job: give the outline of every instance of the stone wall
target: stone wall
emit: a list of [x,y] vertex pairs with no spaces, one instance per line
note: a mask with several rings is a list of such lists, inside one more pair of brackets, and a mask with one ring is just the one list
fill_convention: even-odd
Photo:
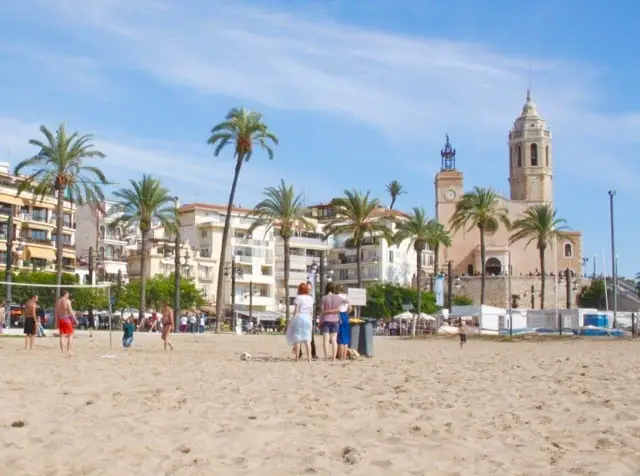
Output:
[[[523,308],[531,308],[531,290],[533,285],[535,296],[535,309],[540,309],[541,278],[537,276],[527,276],[517,277],[513,276],[511,280],[511,296],[517,296],[517,306]],[[507,296],[508,292],[508,279],[504,276],[487,276],[486,284],[485,304],[503,308],[508,306]],[[469,296],[476,305],[480,303],[481,278],[474,276],[462,276],[454,279],[454,294]],[[545,279],[545,309],[551,309],[555,307],[556,301],[554,282],[554,277],[550,276]],[[590,280],[586,278],[574,278],[571,283],[570,295],[571,307],[577,307],[577,298],[583,286],[589,286]],[[558,285],[557,302],[558,308],[566,308],[567,296],[566,282],[563,278]],[[445,291],[447,285],[445,282]]]

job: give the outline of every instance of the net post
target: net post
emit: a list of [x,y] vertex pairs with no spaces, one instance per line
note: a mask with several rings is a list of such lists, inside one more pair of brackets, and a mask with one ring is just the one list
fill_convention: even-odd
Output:
[[107,291],[108,289],[108,297],[109,325],[109,349],[111,352],[112,348],[112,314],[113,316],[112,307],[112,301],[111,286],[108,286]]

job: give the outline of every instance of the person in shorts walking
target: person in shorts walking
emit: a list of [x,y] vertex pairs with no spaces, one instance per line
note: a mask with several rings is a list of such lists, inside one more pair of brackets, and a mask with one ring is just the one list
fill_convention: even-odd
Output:
[[25,350],[33,349],[34,344],[38,328],[37,308],[38,296],[36,295],[32,295],[24,306],[24,327],[23,331],[25,336]]

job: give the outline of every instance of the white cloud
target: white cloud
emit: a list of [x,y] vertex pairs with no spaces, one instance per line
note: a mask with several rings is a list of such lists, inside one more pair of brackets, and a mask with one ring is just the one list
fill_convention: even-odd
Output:
[[[66,27],[72,20],[78,34],[108,65],[144,71],[162,83],[186,87],[200,94],[235,97],[280,110],[313,111],[344,116],[367,124],[396,142],[418,147],[435,140],[439,145],[443,131],[455,131],[454,137],[464,136],[481,151],[503,139],[523,97],[530,66],[541,112],[550,120],[563,161],[556,160],[558,169],[592,180],[616,180],[619,185],[628,187],[640,174],[638,165],[625,160],[627,147],[639,139],[638,114],[599,114],[591,110],[599,94],[599,71],[595,67],[559,59],[530,59],[505,55],[480,45],[439,39],[405,37],[256,9],[241,2],[216,1],[142,0],[134,2],[122,0],[42,0],[41,8],[49,8],[50,19]],[[598,170],[602,157],[608,159],[608,166],[617,170],[617,179]]]

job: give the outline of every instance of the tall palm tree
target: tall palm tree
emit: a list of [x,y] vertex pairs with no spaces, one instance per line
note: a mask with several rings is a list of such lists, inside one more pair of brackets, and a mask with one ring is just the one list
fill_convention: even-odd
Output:
[[525,210],[521,216],[513,222],[512,228],[513,233],[510,238],[511,243],[521,240],[527,240],[525,248],[531,243],[535,241],[539,256],[541,275],[541,285],[540,304],[542,310],[544,308],[546,272],[545,257],[545,252],[549,246],[557,246],[557,242],[562,239],[566,239],[570,240],[569,236],[562,231],[567,229],[566,220],[557,217],[557,211],[549,204],[542,204],[538,205],[534,205]]
[[[440,264],[439,261],[439,254],[440,246],[449,247],[451,246],[452,242],[451,236],[444,226],[437,219],[433,218],[428,221],[427,225],[428,231],[426,241],[428,246],[434,253],[434,276],[438,273]],[[433,277],[432,275],[431,284],[431,290],[433,293]]]
[[403,189],[403,187],[398,180],[393,180],[388,184],[386,186],[386,190],[389,194],[391,198],[391,202],[389,208],[392,210],[398,197],[406,193]]
[[414,207],[413,212],[408,219],[397,220],[397,228],[394,236],[394,240],[398,245],[408,239],[408,247],[412,246],[416,253],[416,273],[417,295],[417,313],[414,318],[413,333],[415,337],[417,315],[421,312],[422,292],[422,272],[422,257],[424,250],[428,247],[429,231],[429,221],[423,208]]
[[214,157],[218,156],[222,150],[229,146],[234,147],[235,170],[229,197],[223,232],[220,255],[216,296],[216,312],[217,320],[216,329],[219,333],[223,314],[223,277],[225,266],[226,251],[230,226],[231,212],[235,196],[237,184],[243,163],[249,161],[256,145],[268,152],[269,159],[273,159],[274,154],[272,146],[278,144],[278,138],[272,133],[264,122],[262,114],[249,111],[243,108],[234,108],[229,111],[224,121],[214,126],[207,142],[214,148]]
[[391,216],[380,213],[380,204],[378,200],[370,197],[369,191],[364,195],[355,190],[344,190],[345,197],[334,199],[331,203],[335,217],[325,225],[325,232],[326,236],[349,234],[356,250],[356,263],[357,283],[359,288],[363,286],[361,263],[361,251],[365,237],[379,235],[389,242],[393,241],[393,231],[387,226]]
[[102,187],[108,184],[105,176],[99,168],[85,164],[86,159],[104,158],[105,154],[95,148],[92,135],[81,135],[77,132],[68,133],[63,123],[54,133],[42,124],[39,129],[45,140],[32,139],[28,143],[38,148],[39,152],[31,158],[22,161],[15,167],[15,176],[24,171],[28,174],[18,187],[18,195],[29,189],[41,199],[48,195],[57,195],[56,214],[56,271],[57,277],[56,300],[60,297],[63,269],[63,254],[64,244],[63,240],[64,206],[65,194],[67,199],[80,205],[86,202],[96,202],[104,199]]
[[507,209],[500,205],[499,195],[491,188],[474,187],[472,191],[464,194],[456,204],[456,209],[450,220],[451,229],[455,233],[464,227],[469,231],[475,228],[479,230],[480,238],[481,260],[481,304],[485,303],[486,279],[486,233],[496,233],[501,224],[509,228],[510,224]]
[[306,208],[303,204],[302,195],[296,195],[292,185],[287,185],[282,179],[278,187],[267,187],[264,192],[265,198],[247,215],[255,218],[249,229],[250,233],[259,227],[265,227],[265,232],[274,227],[278,229],[284,245],[284,272],[286,309],[285,316],[287,323],[290,317],[289,298],[290,254],[290,241],[296,230],[313,230],[314,226],[305,217]]
[[109,227],[115,229],[120,226],[139,228],[141,236],[140,276],[139,317],[141,323],[144,316],[146,305],[146,275],[147,257],[146,253],[151,229],[154,223],[161,224],[168,233],[176,233],[179,228],[178,215],[174,204],[175,197],[171,196],[169,190],[163,186],[160,181],[145,173],[140,181],[130,180],[130,187],[117,190],[113,194],[117,202],[109,211],[110,216],[114,218]]

